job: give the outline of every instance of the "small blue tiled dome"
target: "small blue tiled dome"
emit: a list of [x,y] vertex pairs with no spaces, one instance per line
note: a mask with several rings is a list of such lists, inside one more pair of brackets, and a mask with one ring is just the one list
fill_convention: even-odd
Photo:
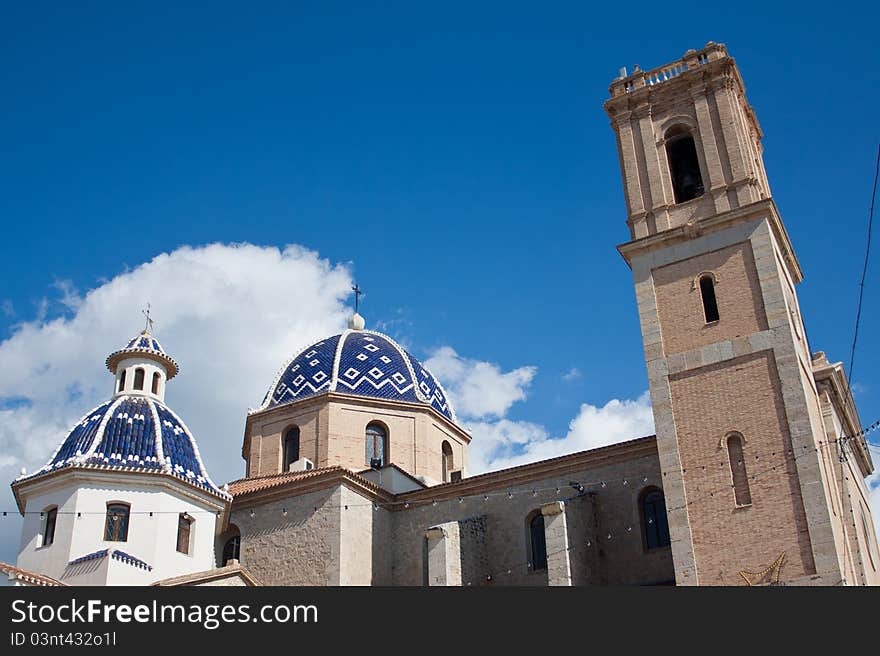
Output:
[[197,486],[227,497],[211,480],[201,460],[196,442],[189,430],[176,414],[157,400],[141,395],[118,395],[113,400],[103,403],[85,415],[73,428],[46,464],[35,472],[18,480],[34,478],[67,467],[80,467],[129,471],[133,470],[169,474]]
[[179,365],[164,349],[158,340],[145,329],[135,337],[123,348],[112,353],[107,357],[106,364],[111,372],[115,373],[116,367],[123,359],[134,356],[145,357],[160,363],[166,368],[168,381],[179,372]]
[[452,421],[456,420],[454,411],[441,385],[419,361],[390,338],[378,332],[363,330],[349,330],[311,345],[295,356],[280,370],[263,400],[260,410],[266,409],[326,392],[334,392],[372,398],[420,403],[430,406]]

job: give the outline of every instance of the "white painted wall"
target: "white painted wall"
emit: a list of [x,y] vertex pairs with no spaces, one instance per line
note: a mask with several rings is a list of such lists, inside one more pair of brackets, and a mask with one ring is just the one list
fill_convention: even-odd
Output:
[[[81,471],[62,474],[27,495],[18,566],[65,582],[100,585],[144,585],[157,580],[210,569],[215,566],[214,549],[217,512],[223,508],[222,502],[200,494],[187,486],[164,477],[110,472],[88,472],[89,479]],[[124,542],[104,541],[104,535],[107,503],[118,501],[130,504],[128,539]],[[67,567],[70,561],[103,549],[118,549],[151,565],[154,569],[147,571],[110,558],[104,566],[91,568]],[[181,511],[190,514],[195,520],[191,527],[191,546],[189,555],[176,552],[178,519]],[[42,522],[38,513],[55,504],[59,509],[53,545],[42,546]]]
[[[152,398],[164,403],[165,387],[167,376],[167,370],[155,360],[142,356],[135,355],[119,362],[116,369],[116,375],[114,385],[114,398],[122,394],[131,395],[140,395]],[[145,372],[143,389],[137,391],[134,387],[136,368],[142,368]],[[159,382],[156,395],[152,393],[152,382],[154,373],[159,373]],[[121,377],[123,370],[125,374],[125,384],[123,389],[119,387]]]

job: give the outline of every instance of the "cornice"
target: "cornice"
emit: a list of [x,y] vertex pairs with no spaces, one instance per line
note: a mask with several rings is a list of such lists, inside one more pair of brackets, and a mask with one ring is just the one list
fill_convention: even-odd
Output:
[[466,478],[457,482],[447,483],[397,495],[395,500],[404,500],[412,503],[423,501],[441,501],[480,493],[504,487],[511,487],[585,468],[593,468],[632,460],[637,458],[657,455],[656,437],[652,435],[604,447],[589,450]]
[[794,252],[791,242],[774,202],[772,198],[758,201],[736,209],[720,213],[651,235],[619,244],[617,248],[631,269],[633,260],[650,252],[692,239],[698,235],[709,234],[749,220],[766,218],[780,247],[782,254],[796,284],[803,280],[803,272]]

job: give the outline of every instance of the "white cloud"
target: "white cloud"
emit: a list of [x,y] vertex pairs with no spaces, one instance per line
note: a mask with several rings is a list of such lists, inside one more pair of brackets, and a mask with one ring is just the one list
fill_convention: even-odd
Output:
[[454,349],[448,346],[444,346],[435,351],[423,364],[440,380],[450,397],[458,415],[464,419],[480,419],[488,417],[502,418],[508,411],[512,404],[526,398],[526,390],[537,372],[537,368],[532,366],[524,366],[505,373],[496,364],[464,358],[458,355]]
[[[143,326],[140,310],[148,300],[156,317],[155,334],[181,365],[181,375],[168,383],[166,400],[193,430],[209,471],[218,484],[244,475],[240,451],[247,408],[259,404],[279,366],[300,347],[344,328],[351,282],[348,269],[321,260],[315,253],[293,245],[284,249],[214,244],[202,247],[182,247],[114,277],[81,297],[69,283],[55,283],[66,316],[46,319],[47,302],[42,302],[35,320],[17,325],[12,336],[0,343],[0,469],[0,480],[11,481],[23,466],[31,471],[44,463],[78,418],[112,394],[113,378],[103,364],[108,353],[125,345]],[[3,525],[0,560],[14,560],[20,527],[10,516]],[[15,504],[7,487],[2,509],[12,510]]]
[[562,375],[562,379],[566,381],[571,381],[577,379],[581,377],[581,373],[579,369],[573,366],[569,371]]
[[[451,347],[445,346],[438,349],[425,361],[425,365],[443,384],[453,403],[460,420],[473,437],[468,453],[469,475],[476,474],[608,445],[653,433],[653,417],[648,392],[633,400],[612,400],[600,407],[584,403],[570,425],[566,436],[553,438],[544,426],[532,422],[511,420],[507,415],[513,404],[526,399],[529,387],[537,372],[535,366],[524,366],[505,372],[496,364],[462,357]],[[563,378],[573,379],[581,373],[574,367]]]
[[543,427],[531,423],[503,420],[492,423],[474,423],[466,425],[474,437],[469,453],[469,463],[472,474],[509,467],[604,446],[652,434],[654,430],[653,417],[648,391],[635,400],[612,400],[600,407],[585,403],[581,405],[578,415],[570,422],[568,433],[562,438],[552,438]]

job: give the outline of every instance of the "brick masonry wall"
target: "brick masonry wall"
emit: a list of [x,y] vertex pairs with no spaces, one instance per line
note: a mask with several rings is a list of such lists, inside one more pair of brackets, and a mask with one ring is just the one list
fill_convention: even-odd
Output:
[[[787,453],[792,447],[776,366],[771,351],[763,351],[670,376],[672,403],[688,502],[688,515],[702,584],[744,584],[737,572],[764,568],[786,552],[785,579],[814,574],[815,570],[795,463]],[[730,471],[723,439],[729,431],[737,431],[745,437],[744,453],[752,501],[751,506],[739,508],[735,505]],[[763,473],[752,481],[752,475],[777,463],[777,472]]]
[[[656,298],[665,355],[669,355],[696,349],[721,340],[744,336],[768,329],[761,293],[750,242],[744,242],[658,268],[653,271]],[[716,295],[721,321],[706,325],[699,285],[694,285],[695,278],[704,272],[714,273],[716,280]]]

